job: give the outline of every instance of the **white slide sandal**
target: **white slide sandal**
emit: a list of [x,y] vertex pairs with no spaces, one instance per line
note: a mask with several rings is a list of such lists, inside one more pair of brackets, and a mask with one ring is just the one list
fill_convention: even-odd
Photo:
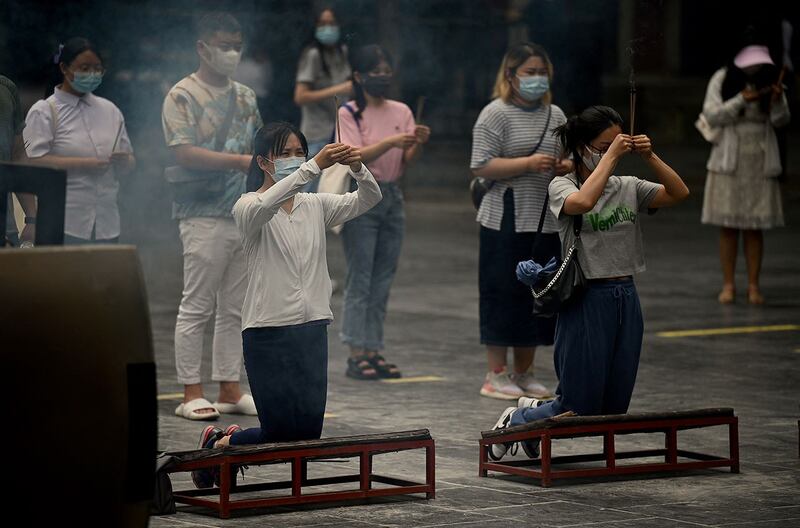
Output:
[[213,405],[216,410],[220,413],[231,414],[237,414],[255,416],[258,414],[253,397],[249,394],[244,394],[237,403],[225,403],[215,402]]
[[[175,413],[178,416],[191,420],[206,421],[217,420],[220,415],[218,410],[209,401],[204,398],[198,398],[186,403],[182,403],[176,408]],[[210,410],[214,411],[201,413],[200,410]]]

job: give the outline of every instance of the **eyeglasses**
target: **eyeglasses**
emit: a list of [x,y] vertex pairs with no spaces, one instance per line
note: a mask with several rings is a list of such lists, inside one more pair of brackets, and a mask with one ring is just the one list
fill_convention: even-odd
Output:
[[589,151],[595,154],[600,155],[604,155],[608,150],[610,146],[606,147],[603,149],[599,149],[589,144],[585,145]]

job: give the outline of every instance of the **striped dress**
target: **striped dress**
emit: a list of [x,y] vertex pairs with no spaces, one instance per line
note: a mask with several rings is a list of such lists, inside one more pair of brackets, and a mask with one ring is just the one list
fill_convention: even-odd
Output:
[[[540,138],[547,122],[548,108],[544,104],[531,109],[522,108],[496,98],[482,110],[473,128],[473,142],[470,169],[479,169],[494,158],[512,158],[530,155]],[[536,232],[547,190],[554,174],[530,172],[508,179],[495,182],[482,201],[476,220],[486,228],[499,231],[503,215],[503,196],[507,188],[514,189],[515,221],[515,232]],[[552,130],[566,122],[566,117],[559,107],[550,104],[552,111],[549,125],[537,153],[559,156],[561,149],[560,142],[552,134]],[[557,233],[556,220],[548,210],[543,229],[545,233]]]

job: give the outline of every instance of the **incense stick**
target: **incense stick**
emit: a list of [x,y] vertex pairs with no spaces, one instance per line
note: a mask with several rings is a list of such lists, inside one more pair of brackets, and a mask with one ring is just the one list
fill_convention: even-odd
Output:
[[417,125],[422,123],[422,116],[424,107],[426,100],[426,96],[419,96],[417,100],[416,112],[415,116]]
[[341,142],[341,136],[339,120],[339,103],[338,96],[334,94],[335,114],[335,131],[336,133],[335,142]]
[[786,66],[783,66],[780,71],[780,73],[778,79],[776,83],[777,86],[781,86],[787,69]]
[[636,90],[635,85],[630,88],[630,135],[634,136],[635,115],[636,101]]
[[117,145],[121,135],[123,124],[122,120],[120,122],[116,136],[111,150],[112,154],[116,151]]

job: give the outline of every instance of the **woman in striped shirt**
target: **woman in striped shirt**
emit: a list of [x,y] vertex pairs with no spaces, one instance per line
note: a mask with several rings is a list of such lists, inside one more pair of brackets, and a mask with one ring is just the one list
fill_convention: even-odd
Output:
[[[561,158],[561,148],[551,131],[567,121],[561,109],[552,104],[549,86],[553,76],[553,68],[545,50],[537,44],[523,43],[512,48],[506,53],[498,73],[493,93],[494,100],[482,110],[474,127],[471,166],[473,175],[491,180],[492,185],[482,201],[477,217],[480,226],[480,255],[479,274],[481,343],[487,346],[488,370],[480,395],[511,400],[523,396],[546,397],[550,392],[532,375],[535,346],[553,344],[554,319],[533,318],[530,290],[516,279],[515,269],[518,262],[532,258],[539,262],[548,262],[552,256],[560,256],[560,245],[555,219],[547,212],[535,256],[533,249],[540,217],[547,198],[548,186],[553,176],[567,174],[572,170],[572,162]],[[510,373],[507,367],[507,347],[514,349],[514,371]]]

